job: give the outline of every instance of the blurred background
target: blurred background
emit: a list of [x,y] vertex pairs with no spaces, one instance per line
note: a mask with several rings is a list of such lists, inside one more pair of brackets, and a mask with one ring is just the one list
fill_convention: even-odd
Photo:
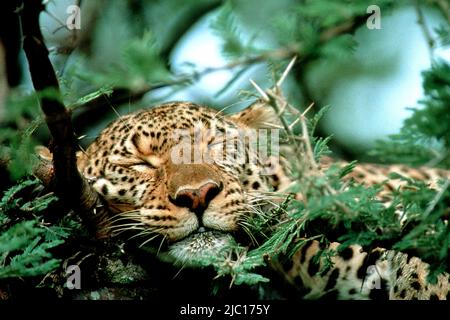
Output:
[[[46,10],[41,15],[40,24],[56,71],[59,77],[66,105],[74,107],[74,125],[83,145],[88,144],[105,125],[118,116],[140,108],[174,100],[187,100],[232,112],[242,109],[253,101],[256,93],[248,80],[252,79],[263,88],[271,87],[292,58],[297,55],[297,63],[282,87],[294,107],[303,109],[315,101],[314,113],[326,104],[331,107],[322,120],[318,134],[322,136],[333,135],[332,148],[340,157],[377,161],[366,154],[377,140],[399,132],[404,120],[411,115],[410,107],[419,107],[423,98],[422,75],[436,60],[450,61],[450,50],[446,45],[450,15],[449,3],[444,0],[391,1],[273,0],[220,1],[208,0],[114,0],[104,1],[60,0],[46,2]],[[22,100],[33,91],[23,51],[18,49],[16,57],[8,56],[6,63],[0,66],[0,122],[8,123],[7,115],[13,107],[28,105],[29,119],[38,115],[35,99]],[[48,139],[45,126],[34,129],[36,139],[43,143]],[[10,27],[3,35],[5,44],[14,36]]]

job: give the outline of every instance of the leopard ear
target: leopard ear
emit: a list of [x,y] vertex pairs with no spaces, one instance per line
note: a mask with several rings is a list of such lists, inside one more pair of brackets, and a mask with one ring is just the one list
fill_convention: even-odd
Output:
[[[50,150],[46,147],[39,145],[35,147],[35,152],[41,161],[46,162],[44,163],[52,164],[53,159],[53,155]],[[76,152],[76,154],[78,171],[82,173],[87,165],[89,160],[87,156],[84,152],[80,151]]]
[[81,151],[77,151],[76,153],[77,165],[78,171],[81,173],[83,173],[85,169],[89,162],[89,159],[85,152]]
[[46,147],[41,145],[39,145],[35,147],[35,153],[39,158],[40,160],[45,161],[51,163],[53,159],[53,155],[50,150]]
[[273,108],[262,100],[260,99],[245,109],[235,114],[231,115],[231,119],[239,123],[252,128],[276,128],[280,126],[280,120]]

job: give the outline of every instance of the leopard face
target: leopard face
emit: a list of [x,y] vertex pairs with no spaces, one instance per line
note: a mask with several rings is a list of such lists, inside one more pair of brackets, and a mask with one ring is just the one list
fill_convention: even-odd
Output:
[[134,229],[147,239],[160,238],[168,243],[173,256],[184,263],[196,256],[215,252],[232,240],[235,234],[242,231],[241,224],[251,213],[255,195],[278,187],[282,178],[272,174],[268,175],[264,161],[255,149],[245,142],[247,138],[242,138],[242,132],[267,127],[273,116],[267,108],[256,104],[238,114],[226,116],[213,109],[189,103],[170,103],[122,117],[110,124],[84,152],[78,154],[78,166],[80,171],[93,187],[106,201],[115,216],[111,219],[117,223],[111,227],[117,231]]

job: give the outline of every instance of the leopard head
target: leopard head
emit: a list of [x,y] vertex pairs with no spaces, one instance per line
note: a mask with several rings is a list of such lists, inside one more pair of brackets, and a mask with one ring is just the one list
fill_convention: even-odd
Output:
[[168,245],[169,254],[185,264],[206,254],[211,254],[230,243],[242,229],[242,222],[252,214],[258,198],[255,194],[276,190],[286,183],[285,178],[277,175],[277,166],[270,157],[262,157],[260,153],[262,143],[258,138],[272,134],[276,116],[271,108],[259,102],[236,114],[227,115],[210,108],[190,103],[177,102],[166,104],[121,117],[109,125],[85,151],[78,154],[78,166],[80,171],[93,187],[106,201],[113,214],[111,228],[115,232],[134,230],[148,242],[153,239],[163,239]]

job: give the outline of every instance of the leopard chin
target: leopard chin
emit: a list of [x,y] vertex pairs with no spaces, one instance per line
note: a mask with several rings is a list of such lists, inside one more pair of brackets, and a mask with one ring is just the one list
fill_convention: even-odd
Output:
[[178,241],[170,246],[168,252],[171,257],[175,260],[175,264],[190,267],[200,267],[208,265],[213,262],[215,257],[219,258],[224,255],[229,247],[234,243],[234,239],[230,234],[215,230],[207,231],[201,228],[198,232],[192,234],[182,240]]

